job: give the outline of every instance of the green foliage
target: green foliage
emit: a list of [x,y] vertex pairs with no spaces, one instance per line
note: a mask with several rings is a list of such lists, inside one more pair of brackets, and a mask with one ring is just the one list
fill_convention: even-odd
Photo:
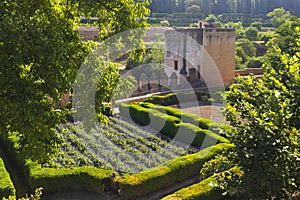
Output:
[[30,195],[29,197],[26,193],[26,196],[24,197],[18,198],[18,199],[14,196],[9,196],[8,198],[4,198],[1,200],[40,200],[42,195],[42,192],[43,188],[37,188],[36,190],[35,188],[35,193]]
[[262,33],[264,32],[260,32],[259,35],[259,39],[260,41],[264,41],[266,45],[275,35],[275,33],[273,32],[267,31],[269,32]]
[[243,29],[243,26],[241,22],[229,22],[225,24],[222,26],[225,28],[242,29]]
[[262,26],[262,22],[259,22],[255,21],[257,22],[252,22],[251,25],[251,27],[253,27],[257,28],[258,31],[261,31]]
[[[280,51],[290,54],[292,57],[297,52],[299,48],[296,43],[299,43],[299,36],[300,18],[294,17],[290,17],[287,21],[275,30],[276,35],[273,38],[269,43],[269,47],[276,46],[277,46],[282,50]],[[270,51],[274,51],[274,49],[270,47]]]
[[170,25],[169,21],[167,20],[163,20],[161,21],[160,22],[160,26],[169,27]]
[[112,1],[108,0],[104,0],[100,2],[96,0],[89,0],[85,1],[79,0],[74,0],[74,5],[78,10],[74,13],[78,15],[76,17],[81,15],[87,17],[101,16],[97,22],[100,31],[99,34],[100,39],[104,39],[112,35],[129,30],[134,28],[138,28],[147,26],[146,17],[150,14],[150,10],[146,7],[150,4],[148,0],[142,0],[138,1],[132,0],[118,0]]
[[[190,113],[182,113],[181,111],[167,107],[161,107],[149,104],[141,104],[143,105],[132,104],[128,105],[122,104],[120,108],[121,115],[132,118],[135,122],[143,125],[147,125],[149,124],[154,126],[150,128],[156,129],[162,125],[162,129],[157,131],[159,131],[163,134],[172,138],[176,136],[179,132],[185,134],[180,136],[180,141],[187,142],[190,138],[194,138],[192,142],[192,145],[204,148],[205,147],[218,142],[229,142],[225,138],[206,129],[210,128],[214,131],[218,133],[222,132],[221,128],[225,128],[225,125],[220,125],[209,120],[201,118],[197,115],[193,115]],[[205,129],[199,128],[201,127],[205,127]]]
[[213,14],[209,14],[205,19],[206,22],[210,23],[214,23],[218,22],[218,18]]
[[291,15],[289,11],[287,11],[283,8],[275,8],[273,11],[268,13],[267,15],[268,17],[272,17],[271,20],[272,23],[274,27],[278,27],[284,23],[285,23],[285,22]]
[[0,158],[0,199],[4,198],[2,197],[14,196],[16,195],[16,191],[14,186],[12,182],[9,174],[6,169],[3,161],[1,157]]
[[[54,132],[52,129],[57,121],[61,116],[61,112],[55,112],[52,104],[59,104],[60,95],[67,92],[70,88],[79,64],[85,54],[89,48],[81,42],[78,35],[74,30],[75,22],[72,15],[74,7],[63,2],[57,6],[53,1],[43,1],[43,3],[31,5],[34,2],[22,1],[14,1],[8,2],[3,0],[0,4],[1,10],[0,19],[0,26],[5,28],[0,30],[0,39],[2,42],[0,45],[0,58],[1,62],[0,69],[0,83],[1,91],[0,95],[1,115],[1,132],[6,133],[10,130],[22,133],[20,144],[22,146],[21,151],[26,156],[41,160],[45,160],[49,153],[52,153],[51,149],[56,146],[54,136]],[[66,15],[69,11],[71,15]]]
[[195,200],[193,199],[202,200],[220,200],[224,198],[221,191],[218,187],[215,186],[217,181],[215,177],[213,176],[212,176],[208,178],[190,186],[179,190],[174,193],[162,198],[162,200]]
[[300,78],[299,55],[293,57],[283,54],[277,49],[277,53],[280,57],[281,67],[273,66],[271,61],[267,62],[264,67],[266,71],[261,79],[250,76],[247,78],[238,77],[236,85],[232,85],[229,90],[225,95],[227,101],[226,108],[226,118],[235,129],[227,133],[228,139],[235,144],[234,151],[226,155],[230,162],[241,167],[245,174],[241,179],[236,179],[229,181],[229,188],[240,191],[248,198],[261,199],[281,198],[286,199],[290,198],[297,192],[299,185],[299,147],[299,124],[300,114],[299,110]]
[[251,26],[245,29],[245,34],[246,38],[250,40],[251,41],[256,41],[258,38],[258,29],[255,27]]
[[236,42],[236,47],[242,47],[244,51],[247,56],[252,57],[256,55],[256,48],[255,48],[253,43],[249,40],[245,38],[241,38],[243,39],[238,39]]
[[107,188],[110,178],[111,180],[115,173],[110,170],[99,169],[92,167],[78,167],[57,169],[53,168],[42,168],[37,165],[37,166],[30,168],[29,177],[29,183],[32,188],[43,187],[44,192],[51,192],[67,190],[82,190],[96,192],[100,193],[104,193],[105,188]]
[[225,150],[232,148],[232,144],[218,144],[207,148],[197,153],[179,157],[165,163],[164,165],[141,172],[135,175],[126,175],[122,177],[116,177],[114,181],[115,185],[119,186],[119,192],[122,198],[129,199],[133,199],[138,197],[158,190],[158,189],[173,185],[198,174],[204,162],[212,158],[216,155]]
[[246,66],[246,68],[261,68],[263,63],[262,58],[263,57],[251,57],[253,58],[249,58],[245,64]]
[[245,53],[244,49],[240,46],[237,46],[235,50],[236,67],[236,69],[241,69],[245,68],[244,64],[246,63],[249,58],[249,56]]
[[183,112],[179,110],[168,106],[164,106],[156,105],[149,103],[141,103],[140,106],[157,110],[172,116],[174,116],[186,123],[190,123],[203,129],[210,129],[215,132],[220,133],[221,129],[225,128],[226,126],[222,124],[217,123],[211,120],[203,118],[196,114],[185,112]]
[[[1,89],[0,100],[1,132],[6,134],[10,131],[16,131],[20,133],[20,153],[29,158],[43,162],[47,157],[55,152],[57,147],[54,129],[57,122],[65,119],[66,109],[60,103],[61,96],[71,90],[78,69],[85,57],[91,51],[91,45],[82,42],[77,31],[75,31],[80,15],[89,16],[102,16],[97,22],[100,29],[99,37],[103,39],[113,34],[138,27],[146,26],[145,18],[148,13],[147,5],[148,1],[123,0],[98,2],[93,0],[85,1],[58,1],[48,0],[38,3],[29,0],[21,1],[14,0],[12,1],[0,1],[0,26],[5,28],[0,28],[0,85]],[[52,105],[59,105],[61,111],[55,110]]]

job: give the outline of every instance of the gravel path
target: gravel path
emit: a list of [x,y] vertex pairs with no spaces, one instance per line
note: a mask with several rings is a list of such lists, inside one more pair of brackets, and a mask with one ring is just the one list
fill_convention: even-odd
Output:
[[228,124],[228,122],[226,122],[225,117],[222,112],[222,109],[225,108],[224,105],[216,103],[212,104],[214,105],[209,105],[207,102],[203,101],[199,101],[197,106],[195,103],[185,103],[180,105],[182,111],[184,112],[188,112],[196,114],[204,118],[210,119],[217,122],[225,124]]

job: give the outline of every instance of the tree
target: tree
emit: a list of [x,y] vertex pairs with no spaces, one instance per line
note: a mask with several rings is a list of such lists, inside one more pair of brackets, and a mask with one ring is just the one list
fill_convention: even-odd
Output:
[[[277,54],[281,54],[281,61],[285,67],[277,71],[268,63],[264,64],[266,72],[260,80],[252,75],[245,79],[240,77],[225,95],[227,101],[225,114],[227,119],[234,128],[231,132],[227,133],[229,140],[235,144],[234,151],[225,156],[236,165],[240,166],[244,172],[244,176],[239,180],[234,180],[234,191],[243,191],[243,195],[248,198],[259,199],[264,199],[281,198],[286,199],[296,194],[299,183],[299,151],[299,141],[300,131],[296,123],[292,120],[295,116],[299,121],[299,103],[300,85],[299,58],[293,57],[283,54],[278,50]],[[285,81],[281,75],[284,72],[289,81]]]
[[251,26],[245,29],[245,34],[246,38],[252,41],[256,41],[258,37],[258,31],[256,27],[253,27]]
[[239,64],[240,67],[236,67],[239,68],[246,68],[241,66],[243,65],[240,65],[241,64],[245,64],[249,58],[249,56],[245,53],[244,49],[240,46],[237,46],[235,50],[235,54],[237,57],[237,61],[241,61],[236,63],[237,64]]
[[85,16],[102,16],[98,22],[100,29],[100,38],[102,39],[122,31],[146,25],[145,16],[148,12],[145,6],[147,1],[138,2],[121,0],[113,1],[71,1],[62,1],[46,0],[37,2],[29,0],[19,1],[14,0],[10,1],[1,1],[0,6],[0,53],[0,85],[1,89],[0,96],[0,128],[1,136],[6,137],[9,131],[19,132],[20,142],[20,153],[26,157],[43,162],[56,148],[56,144],[54,128],[58,121],[64,119],[65,109],[61,104],[59,110],[55,110],[53,105],[59,105],[61,95],[71,90],[78,69],[85,57],[91,51],[91,45],[82,42],[75,29],[80,15],[84,13]]
[[205,19],[206,22],[211,23],[215,23],[219,20],[218,19],[214,14],[209,14]]
[[[296,42],[296,46],[290,46],[290,49],[294,49],[294,55],[285,54],[290,51],[286,49],[284,52],[274,43],[272,49],[268,50],[266,59],[263,66],[265,72],[260,79],[252,75],[246,78],[240,77],[237,80],[237,84],[232,85],[225,94],[226,104],[225,116],[233,128],[226,131],[227,138],[235,145],[233,151],[227,152],[205,165],[206,171],[210,170],[215,171],[225,169],[226,171],[223,175],[219,176],[218,187],[223,188],[227,194],[242,197],[246,199],[299,199],[300,195],[298,189],[300,184],[299,177],[300,173],[299,166],[300,155],[299,150],[300,143],[299,139],[300,133],[300,84],[300,36],[295,37]],[[230,170],[226,170],[234,166],[238,166],[242,173],[236,174]],[[221,162],[220,166],[214,168],[212,164]],[[294,32],[299,33],[300,27],[295,27]]]
[[256,49],[253,43],[249,40],[245,38],[241,38],[243,39],[238,39],[236,42],[236,46],[238,47],[242,47],[242,48],[246,54],[247,55],[250,57],[252,57],[256,55]]
[[297,27],[300,27],[300,18],[294,17],[290,17],[287,21],[275,30],[276,36],[277,37],[273,37],[269,44],[269,47],[276,45],[284,52],[289,54],[293,56],[298,49],[297,42],[298,42],[297,38],[299,37],[299,32],[295,31]]
[[245,64],[246,66],[246,68],[261,68],[263,63],[261,62],[263,62],[261,57],[251,57],[253,58],[249,58]]
[[170,25],[169,21],[167,20],[163,20],[161,21],[160,22],[160,26],[169,27]]
[[286,9],[283,8],[278,8],[274,9],[271,13],[270,11],[267,15],[268,17],[272,17],[271,20],[272,23],[274,27],[278,27],[286,21],[286,19],[287,19],[291,16],[290,12],[284,10]]
[[257,28],[258,31],[261,31],[262,27],[262,22],[252,22],[251,25],[251,27],[253,27]]

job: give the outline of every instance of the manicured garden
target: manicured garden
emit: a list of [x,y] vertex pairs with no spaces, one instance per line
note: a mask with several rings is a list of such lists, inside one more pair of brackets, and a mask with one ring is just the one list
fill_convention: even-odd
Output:
[[[56,130],[60,147],[56,156],[41,164],[24,159],[19,152],[18,144],[20,135],[16,132],[11,132],[8,136],[2,135],[1,140],[17,165],[21,166],[32,189],[43,187],[43,193],[61,191],[90,191],[100,193],[109,191],[117,193],[123,199],[133,199],[157,191],[198,175],[202,165],[207,161],[223,151],[233,147],[226,139],[207,129],[203,129],[204,125],[213,124],[216,129],[224,126],[196,116],[191,116],[188,121],[182,116],[189,116],[187,113],[181,113],[176,109],[145,103],[120,105],[121,117],[110,117],[107,124],[100,124],[89,132],[85,128],[83,124],[70,122],[57,125]],[[154,120],[153,116],[160,120],[164,118],[168,127],[157,130],[153,127],[145,127],[146,123],[139,120],[149,120],[147,116]],[[193,145],[187,144],[185,140],[172,140],[179,128],[189,137],[194,136]],[[205,137],[213,139],[214,143],[201,150],[201,146]],[[130,108],[132,116],[131,117],[137,124],[125,120],[129,119],[125,112],[126,108]],[[14,195],[14,188],[11,184],[12,193],[3,193],[3,196]],[[163,113],[166,108],[169,114]],[[149,107],[157,108],[150,111]],[[198,126],[194,125],[199,123],[203,125]]]

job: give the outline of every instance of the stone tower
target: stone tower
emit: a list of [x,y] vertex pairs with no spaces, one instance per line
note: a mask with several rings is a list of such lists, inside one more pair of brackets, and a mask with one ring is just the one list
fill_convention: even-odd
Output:
[[227,86],[233,83],[235,75],[235,29],[227,29],[217,28],[214,26],[203,26],[201,22],[201,27],[197,28],[183,28],[171,30],[165,32],[165,65],[170,69],[165,73],[168,75],[169,79],[178,77],[178,87],[181,83],[180,79],[184,77],[191,82],[197,83],[198,82],[205,82],[207,86]]

